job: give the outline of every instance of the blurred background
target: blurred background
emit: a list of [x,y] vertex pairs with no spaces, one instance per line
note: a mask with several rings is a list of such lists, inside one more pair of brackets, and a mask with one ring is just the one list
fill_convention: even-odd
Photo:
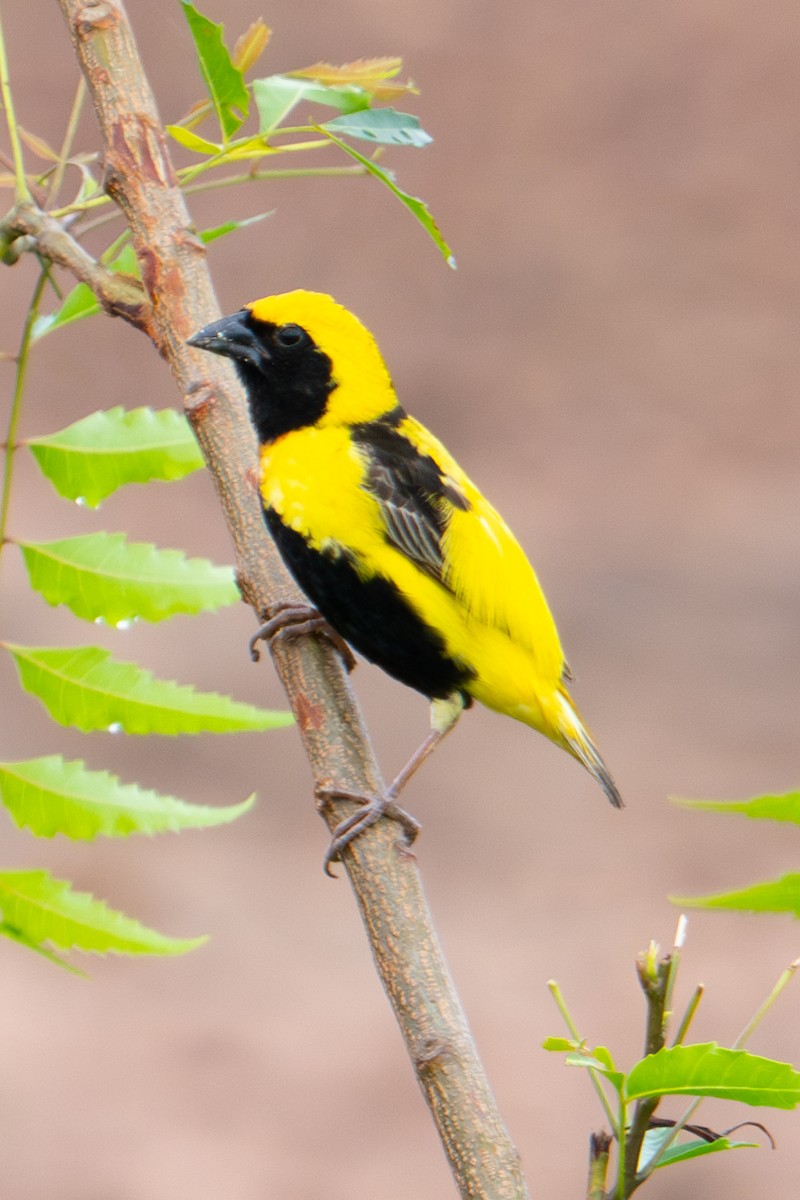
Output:
[[[340,0],[230,0],[218,6],[200,5],[233,39],[260,14],[275,31],[258,73],[398,53],[423,94],[413,104],[434,145],[384,155],[403,187],[427,200],[459,260],[453,273],[410,217],[374,179],[297,181],[206,194],[192,205],[198,228],[274,208],[269,220],[215,244],[208,252],[223,312],[265,293],[299,286],[333,292],[375,331],[405,405],[439,434],[505,515],[537,566],[577,679],[574,691],[628,804],[620,815],[574,762],[522,725],[474,709],[410,788],[405,801],[425,826],[416,851],[447,956],[534,1196],[583,1196],[588,1133],[603,1123],[586,1078],[539,1048],[544,1036],[563,1032],[545,982],[558,979],[582,1032],[629,1064],[641,1053],[644,1010],[632,963],[651,938],[670,944],[678,913],[667,897],[732,888],[797,869],[797,842],[783,830],[676,809],[668,795],[732,798],[798,786],[800,418],[798,412],[800,12],[791,0],[708,0],[503,3]],[[212,935],[206,947],[175,961],[89,960],[87,983],[8,943],[0,948],[1,1191],[8,1200],[88,1200],[436,1198],[453,1194],[443,1157],[374,971],[347,883],[322,876],[325,839],[296,732],[142,742],[57,729],[18,687],[10,660],[0,657],[4,759],[57,752],[200,803],[230,803],[258,790],[256,811],[226,830],[89,845],[35,842],[5,824],[3,865],[43,867],[174,936]],[[32,644],[101,644],[166,676],[277,708],[284,699],[267,657],[257,669],[248,661],[249,609],[119,633],[90,628],[30,597],[15,551],[4,554],[2,638]],[[121,322],[97,318],[48,337],[33,355],[21,435],[48,433],[99,407],[178,404],[170,375],[145,340]],[[19,455],[11,533],[41,539],[106,528],[229,562],[227,534],[207,477],[120,492],[94,514],[57,500],[26,455]],[[693,914],[675,1003],[682,1007],[698,979],[708,987],[693,1034],[730,1045],[800,946],[790,918]],[[721,1128],[751,1116],[767,1121],[779,1148],[714,1157],[657,1174],[647,1196],[740,1200],[793,1193],[800,1163],[795,1115],[706,1103],[698,1119]],[[77,65],[56,3],[3,4],[19,121],[59,145],[76,83]],[[179,4],[141,0],[128,6],[164,120],[176,120],[202,92]],[[389,777],[428,728],[425,701],[362,664],[353,679]],[[797,1061],[800,993],[794,988],[749,1043],[754,1052]],[[15,350],[34,279],[33,261],[2,272],[0,349]],[[97,148],[91,112],[77,144]],[[4,407],[13,374],[2,366]]]

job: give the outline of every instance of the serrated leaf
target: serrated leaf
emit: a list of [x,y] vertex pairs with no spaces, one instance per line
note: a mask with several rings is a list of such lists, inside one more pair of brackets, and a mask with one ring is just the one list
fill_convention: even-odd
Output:
[[191,687],[157,679],[149,672],[132,663],[115,660],[109,652],[99,647],[29,647],[6,644],[6,649],[12,654],[24,689],[39,699],[56,722],[88,732],[102,730],[140,735],[154,733],[165,735],[249,731],[281,727],[291,723],[291,714],[265,710],[213,693],[197,692]]
[[252,808],[253,796],[241,803],[224,807],[197,805],[132,784],[122,784],[116,776],[105,771],[89,771],[82,761],[65,761],[61,756],[52,755],[18,762],[0,763],[0,794],[3,803],[19,827],[26,828],[39,837],[51,837],[60,834],[76,840],[92,841],[96,836],[122,837],[137,833],[153,834],[211,827],[231,822]]
[[262,55],[271,37],[271,31],[260,16],[253,22],[237,40],[233,48],[232,57],[233,65],[244,75],[251,69]]
[[362,165],[366,171],[381,181],[410,211],[434,241],[449,266],[455,268],[456,264],[455,259],[426,205],[421,199],[414,197],[400,189],[387,172],[382,169],[373,161],[366,157],[322,126],[316,126],[319,130],[346,153]]
[[757,883],[743,889],[698,897],[670,897],[671,902],[680,906],[709,909],[721,909],[756,912],[787,912],[800,918],[800,873],[789,873],[774,881]]
[[362,87],[395,77],[402,68],[402,58],[393,56],[363,58],[338,66],[325,62],[319,62],[308,67],[287,72],[292,78],[308,78],[327,85],[355,84]]
[[411,82],[401,83],[389,83],[399,72],[402,66],[402,59],[395,57],[363,59],[338,66],[322,61],[305,68],[286,73],[293,78],[307,78],[333,89],[356,89],[369,97],[368,104],[377,101],[393,101],[409,94],[419,94],[419,90]]
[[[655,1170],[668,1165],[713,1153],[741,1148],[759,1148],[756,1142],[730,1141],[725,1135],[710,1142],[702,1139],[672,1143],[666,1150],[652,1169]],[[639,1171],[647,1171],[652,1160],[660,1151],[662,1146],[672,1134],[671,1129],[650,1129],[645,1134],[639,1161]]]
[[98,532],[44,543],[19,542],[31,585],[51,605],[65,604],[77,617],[92,621],[102,620],[111,625],[138,619],[157,622],[179,613],[197,613],[236,603],[239,599],[232,568],[216,566],[202,558],[189,559],[179,550],[159,549],[148,543],[129,542],[123,533]]
[[16,931],[36,946],[47,943],[63,950],[77,949],[89,953],[172,955],[182,954],[204,943],[205,938],[179,939],[167,937],[114,910],[88,893],[73,891],[69,882],[56,879],[43,870],[0,872],[0,911],[4,920],[0,932]]
[[182,0],[182,5],[194,42],[201,71],[211,100],[214,106],[224,139],[229,140],[245,121],[249,111],[249,94],[241,72],[234,64],[223,40],[223,26],[212,22],[198,11],[188,0]]
[[220,145],[201,137],[185,126],[174,124],[164,126],[166,132],[177,142],[185,148],[193,152],[211,156],[219,155],[224,147]]
[[626,1096],[630,1100],[666,1095],[712,1096],[753,1105],[761,1105],[784,1109],[794,1108],[800,1101],[800,1074],[789,1064],[757,1056],[743,1050],[727,1049],[712,1043],[666,1047],[636,1064],[627,1077]]
[[0,919],[0,934],[18,944],[23,946],[70,973],[86,979],[87,974],[59,955],[32,941],[18,930],[7,924]]
[[232,232],[259,222],[273,214],[274,210],[256,215],[249,218],[238,220],[230,220],[218,226],[200,232],[199,237],[204,244],[208,244]]
[[800,825],[800,791],[793,791],[781,794],[767,794],[740,801],[724,801],[675,798],[675,802],[684,808],[727,813],[740,813],[751,819],[758,820],[766,819],[783,822],[788,822]]
[[376,143],[422,148],[433,140],[420,126],[419,119],[411,114],[397,112],[392,108],[378,108],[356,113],[346,113],[325,123],[321,128],[335,133]]
[[61,496],[93,508],[124,484],[146,482],[154,479],[164,481],[180,479],[204,465],[200,450],[184,416],[173,409],[155,411],[146,407],[126,411],[121,406],[94,413],[53,434],[31,439],[27,442],[39,467]]

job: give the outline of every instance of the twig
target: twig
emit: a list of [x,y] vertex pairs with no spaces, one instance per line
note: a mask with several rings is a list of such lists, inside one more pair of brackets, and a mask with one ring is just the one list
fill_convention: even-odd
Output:
[[[103,133],[108,190],[126,214],[153,309],[152,339],[167,359],[185,399],[186,410],[210,468],[234,543],[239,587],[260,618],[280,602],[298,598],[265,532],[257,498],[254,437],[233,369],[185,347],[186,337],[219,314],[202,247],[194,233],[168,157],[163,130],[120,0],[60,0]],[[462,1197],[520,1200],[527,1195],[518,1157],[499,1115],[436,938],[413,857],[398,846],[393,823],[382,820],[345,851],[344,860],[385,989],[391,1001],[419,1082],[431,1109]],[[371,792],[383,787],[363,722],[337,654],[320,641],[303,639],[275,647],[275,660],[294,711],[317,786],[341,785],[351,790]],[[350,806],[329,806],[324,815],[332,828]]]
[[29,200],[31,195],[25,171],[20,140],[14,110],[2,24],[0,20],[0,103],[5,111],[7,127],[11,146],[16,184],[16,197],[18,201]]
[[36,283],[28,310],[16,360],[16,374],[6,437],[3,447],[4,456],[2,490],[0,497],[0,551],[7,542],[6,532],[12,485],[17,433],[34,323],[38,315],[40,302],[47,280],[47,270],[43,268]]
[[89,286],[108,315],[119,316],[151,335],[151,310],[149,301],[140,284],[130,277],[110,271],[95,260],[65,229],[62,224],[37,207],[33,202],[23,201],[18,203],[0,224],[0,243],[4,248],[6,261],[12,261],[16,253],[16,240],[25,238],[22,248],[27,251],[34,250],[40,257],[67,269],[79,280]]
[[47,207],[52,207],[62,184],[68,159],[70,155],[86,93],[85,80],[81,77],[78,84],[61,148],[59,152],[57,165],[49,186],[47,198]]
[[590,1135],[590,1147],[589,1170],[587,1192],[587,1200],[605,1200],[606,1192],[606,1179],[608,1170],[610,1149],[613,1138],[611,1134],[605,1131],[599,1131]]
[[[637,974],[648,1005],[644,1055],[654,1054],[664,1046],[667,1014],[666,1007],[671,990],[674,976],[671,968],[673,956],[669,954],[657,959],[656,948],[651,944],[650,950],[640,955],[637,961]],[[623,1158],[624,1180],[622,1195],[629,1197],[637,1187],[637,1169],[644,1137],[660,1098],[658,1096],[637,1101],[627,1135],[621,1131],[620,1154]]]

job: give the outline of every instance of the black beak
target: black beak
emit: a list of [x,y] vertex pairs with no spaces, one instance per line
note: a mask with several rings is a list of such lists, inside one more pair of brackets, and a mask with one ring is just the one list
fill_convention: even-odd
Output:
[[269,351],[247,322],[248,311],[244,309],[208,325],[187,339],[187,345],[249,363],[259,370],[270,357]]

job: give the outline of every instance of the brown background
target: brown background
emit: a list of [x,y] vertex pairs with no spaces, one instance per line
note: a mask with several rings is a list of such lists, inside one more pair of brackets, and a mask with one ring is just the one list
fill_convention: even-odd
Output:
[[[628,802],[618,815],[574,763],[521,725],[473,711],[406,797],[425,825],[418,855],[452,969],[536,1197],[582,1196],[588,1131],[602,1123],[586,1080],[538,1048],[543,1037],[562,1030],[544,983],[557,977],[587,1038],[611,1045],[623,1064],[639,1054],[643,1010],[631,963],[650,937],[669,944],[677,915],[666,896],[730,888],[797,868],[795,833],[676,810],[667,795],[734,797],[798,785],[798,484],[800,17],[795,0],[543,1],[533,3],[277,0],[264,15],[276,31],[263,73],[360,55],[402,53],[423,95],[416,105],[435,145],[385,156],[404,186],[427,199],[457,253],[459,272],[449,272],[409,216],[372,180],[298,182],[207,196],[193,208],[199,226],[274,208],[271,219],[214,246],[209,254],[224,312],[260,294],[300,285],[334,292],[375,329],[405,404],[442,436],[507,517],[538,566],[578,680],[575,690]],[[451,1196],[443,1159],[373,972],[346,882],[330,883],[320,872],[325,833],[310,804],[308,772],[294,733],[142,742],[54,729],[2,659],[3,758],[58,752],[199,802],[230,803],[258,789],[257,811],[227,830],[124,843],[37,843],[6,826],[3,864],[44,867],[174,935],[212,934],[207,947],[179,961],[91,961],[88,984],[7,943],[0,973],[0,1192],[5,1200],[298,1200]],[[283,699],[269,665],[250,667],[245,649],[253,618],[245,609],[120,634],[87,627],[29,597],[16,551],[5,554],[3,638],[40,644],[100,643],[167,676],[278,707]],[[122,323],[97,319],[46,340],[33,358],[22,433],[48,432],[100,406],[177,403],[169,375],[147,345]],[[107,527],[225,561],[230,551],[207,477],[117,494],[96,515],[55,500],[29,460],[20,455],[11,532],[36,539]],[[702,978],[708,989],[694,1033],[730,1043],[800,946],[790,919],[693,915],[677,1002]],[[779,1150],[721,1156],[658,1174],[648,1196],[741,1200],[795,1193],[799,1164],[795,1117],[709,1103],[700,1112],[713,1125],[761,1115],[777,1135]],[[77,74],[55,2],[4,3],[20,121],[59,143]],[[129,5],[164,117],[178,117],[200,92],[179,6],[143,0]],[[427,725],[424,702],[363,665],[355,678],[387,774],[399,765]],[[752,1039],[753,1051],[798,1059],[798,991],[794,989]],[[30,261],[2,274],[2,350],[15,348],[34,273]],[[233,36],[262,11],[256,0],[231,0],[213,10]],[[81,144],[97,144],[87,116]]]

